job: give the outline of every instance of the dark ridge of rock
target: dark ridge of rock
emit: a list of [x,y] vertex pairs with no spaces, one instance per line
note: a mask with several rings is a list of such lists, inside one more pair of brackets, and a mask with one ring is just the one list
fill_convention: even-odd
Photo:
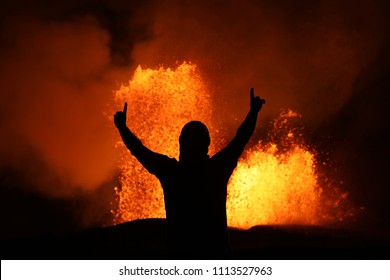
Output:
[[166,246],[165,219],[143,219],[103,228],[93,228],[65,235],[45,236],[30,238],[1,240],[1,259],[390,259],[390,235],[372,236],[361,232],[345,229],[336,229],[313,226],[257,226],[248,230],[230,229],[231,253],[227,255],[212,255],[207,252],[201,255],[186,254],[176,255],[170,254]]

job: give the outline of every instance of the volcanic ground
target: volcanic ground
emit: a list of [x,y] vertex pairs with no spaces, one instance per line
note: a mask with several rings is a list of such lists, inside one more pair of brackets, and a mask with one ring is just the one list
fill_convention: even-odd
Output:
[[193,258],[208,259],[212,258],[225,259],[373,259],[390,259],[390,240],[388,234],[374,235],[355,230],[328,228],[316,226],[257,226],[247,230],[229,229],[230,235],[231,253],[226,255],[212,255],[207,252],[200,255],[189,254],[171,255],[167,249],[166,242],[166,224],[165,219],[143,219],[108,227],[100,228],[92,228],[63,235],[55,235],[26,238],[10,238],[1,240],[1,251],[2,259],[170,259]]

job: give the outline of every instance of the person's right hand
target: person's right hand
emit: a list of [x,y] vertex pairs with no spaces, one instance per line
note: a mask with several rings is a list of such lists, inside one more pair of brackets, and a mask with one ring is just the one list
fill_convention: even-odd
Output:
[[114,116],[114,121],[115,125],[117,128],[121,128],[126,126],[127,108],[127,102],[125,102],[123,111],[117,111],[115,115]]
[[251,110],[256,111],[254,112],[259,112],[264,104],[265,104],[265,99],[262,99],[258,96],[254,96],[254,88],[251,88],[250,95],[250,106]]

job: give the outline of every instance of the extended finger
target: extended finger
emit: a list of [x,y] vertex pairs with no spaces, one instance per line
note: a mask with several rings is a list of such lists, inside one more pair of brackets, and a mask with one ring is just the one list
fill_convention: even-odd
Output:
[[251,88],[250,93],[250,97],[252,101],[254,98],[254,88]]
[[127,113],[127,102],[125,102],[123,112],[126,116]]

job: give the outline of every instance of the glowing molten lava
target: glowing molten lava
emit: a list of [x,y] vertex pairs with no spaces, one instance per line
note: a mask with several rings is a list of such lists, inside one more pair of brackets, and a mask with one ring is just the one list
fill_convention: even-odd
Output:
[[319,187],[315,170],[315,161],[314,156],[307,147],[296,144],[294,132],[288,129],[289,119],[300,117],[297,113],[290,111],[281,114],[279,118],[274,121],[273,134],[278,133],[278,144],[273,142],[265,143],[260,142],[249,150],[239,163],[229,183],[228,214],[230,226],[245,228],[261,224],[317,224],[322,222],[319,214],[321,203],[321,191]]
[[[274,128],[267,142],[259,142],[254,146],[247,148],[229,182],[227,208],[229,226],[245,228],[261,224],[323,224],[332,220],[341,220],[345,214],[339,211],[339,216],[333,214],[341,201],[346,199],[347,194],[333,191],[331,200],[329,195],[325,196],[317,178],[316,163],[314,154],[303,142],[298,129],[290,126],[290,120],[301,116],[289,110],[284,112],[273,122]],[[208,126],[212,141],[209,154],[213,155],[217,150],[223,148],[222,139],[218,139],[217,127],[214,127],[211,119],[212,107],[206,87],[195,64],[184,63],[175,68],[144,69],[138,67],[128,85],[121,87],[115,94],[119,109],[126,100],[128,104],[128,125],[147,147],[159,153],[178,158],[178,139],[182,126],[190,120],[200,120]],[[116,223],[145,218],[165,217],[163,194],[162,189],[157,179],[146,171],[128,151],[121,140],[117,140],[122,152],[120,185],[116,190],[118,201],[118,208],[113,210]]]

